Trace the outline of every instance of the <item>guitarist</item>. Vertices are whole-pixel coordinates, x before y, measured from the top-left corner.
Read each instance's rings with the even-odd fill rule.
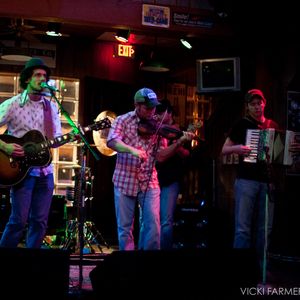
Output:
[[[38,130],[46,137],[50,139],[61,135],[61,124],[58,110],[56,104],[49,100],[49,90],[41,88],[41,82],[48,82],[51,71],[49,67],[39,58],[31,58],[26,64],[20,75],[20,85],[23,92],[6,100],[0,104],[0,126],[6,124],[8,134],[13,136],[19,138],[31,130]],[[0,247],[17,247],[20,243],[26,229],[27,229],[26,240],[26,248],[40,248],[46,233],[48,218],[54,188],[53,167],[51,164],[45,167],[31,168],[24,179],[11,187],[11,214],[2,235],[0,242]],[[6,143],[2,140],[0,143],[0,150],[12,157],[19,157],[25,155],[23,147],[15,143]]]

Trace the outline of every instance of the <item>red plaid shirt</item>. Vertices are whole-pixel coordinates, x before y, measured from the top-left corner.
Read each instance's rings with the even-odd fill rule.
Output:
[[[159,145],[157,145],[158,137],[154,136],[147,138],[143,137],[138,134],[138,129],[139,119],[135,111],[131,111],[117,117],[112,124],[107,138],[107,142],[114,139],[120,139],[126,144],[139,149],[144,149],[148,154],[148,158],[141,163],[140,159],[129,153],[117,153],[117,159],[112,181],[113,179],[114,186],[119,188],[121,192],[129,196],[136,196],[139,191],[145,192],[148,188],[158,188],[159,186],[154,160],[155,160],[155,150],[157,146],[159,147],[158,151],[163,148],[167,147],[167,140],[164,138],[159,138]]]

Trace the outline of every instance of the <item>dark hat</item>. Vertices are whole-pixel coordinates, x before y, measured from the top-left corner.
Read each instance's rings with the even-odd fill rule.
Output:
[[[152,108],[160,104],[158,100],[157,101],[157,96],[155,92],[151,89],[147,88],[143,88],[141,89],[140,89],[135,93],[134,100],[135,103],[145,104],[147,107]]]
[[[34,69],[42,69],[46,71],[47,75],[47,79],[49,79],[51,72],[50,68],[46,65],[45,64],[43,60],[39,58],[33,58],[26,62],[24,69],[21,71],[20,76],[20,84],[22,88],[26,89],[27,85],[26,81],[32,76],[32,73]]]
[[[156,111],[158,113],[162,113],[166,111],[168,111],[168,113],[172,112],[174,111],[172,106],[169,100],[167,99],[163,99],[159,101],[160,103],[161,104],[157,106]]]
[[[252,89],[248,91],[245,96],[245,102],[248,103],[252,101],[254,97],[259,98],[264,101],[265,104],[266,102],[266,100],[264,95],[262,91],[258,89]]]

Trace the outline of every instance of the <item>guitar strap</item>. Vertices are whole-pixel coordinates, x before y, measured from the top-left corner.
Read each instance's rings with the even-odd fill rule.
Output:
[[[52,114],[51,105],[50,101],[44,98],[44,121],[45,135],[48,139],[52,139],[54,138],[53,129],[53,125]]]

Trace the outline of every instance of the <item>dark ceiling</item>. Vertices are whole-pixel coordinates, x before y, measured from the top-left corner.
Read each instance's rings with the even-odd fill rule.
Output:
[[[226,1],[218,0],[210,0],[209,2],[213,8],[210,13],[210,17],[213,21],[215,26],[214,30],[195,30],[191,31],[191,28],[184,27],[173,30],[165,30],[154,28],[147,28],[139,26],[131,28],[131,43],[136,44],[166,46],[172,47],[178,43],[178,39],[184,35],[201,41],[206,40],[211,40],[216,41],[220,39],[225,40],[229,42],[233,39],[237,39],[246,44],[277,43],[297,43],[299,38],[300,19],[293,3],[289,0],[282,3],[268,3],[263,1],[253,0],[230,0]],[[114,41],[114,34],[119,26],[112,24],[106,24],[83,22],[74,22],[63,20],[58,20],[61,24],[61,31],[63,36],[59,38],[48,37],[44,34],[47,29],[49,18],[33,18],[9,17],[0,15],[0,40],[14,40],[19,39],[30,42],[49,43],[55,43],[63,39],[83,39]]]

